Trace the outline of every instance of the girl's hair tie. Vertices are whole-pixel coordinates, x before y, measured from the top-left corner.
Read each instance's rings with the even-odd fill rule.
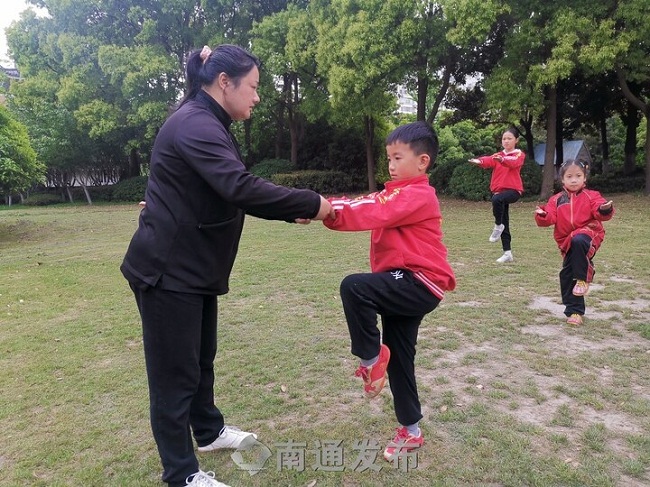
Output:
[[[204,65],[205,63],[209,57],[211,55],[212,51],[210,47],[206,45],[206,46],[203,47],[201,53],[200,52],[200,57],[203,62]]]

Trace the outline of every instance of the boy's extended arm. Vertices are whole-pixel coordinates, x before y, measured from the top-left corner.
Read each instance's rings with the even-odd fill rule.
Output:
[[[413,224],[428,218],[440,217],[439,205],[431,205],[432,200],[428,198],[411,198],[412,191],[406,188],[402,188],[389,194],[375,194],[356,199],[342,198],[329,198],[336,215],[335,219],[327,219],[323,221],[324,225],[331,229],[343,231],[363,231],[402,226]]]

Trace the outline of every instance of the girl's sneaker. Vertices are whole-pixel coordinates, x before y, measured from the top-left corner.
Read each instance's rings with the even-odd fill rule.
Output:
[[[408,452],[420,447],[424,444],[424,439],[421,429],[419,436],[415,436],[409,433],[406,427],[396,429],[397,433],[393,440],[386,447],[383,454],[385,459],[389,461],[393,460],[394,458],[402,453]]]
[[[386,379],[386,373],[387,367],[390,357],[390,350],[386,345],[381,344],[379,356],[377,362],[371,366],[367,367],[360,365],[355,372],[355,376],[362,378],[364,383],[364,393],[367,398],[373,398],[379,394],[385,385]]]
[[[504,224],[497,225],[495,224],[494,228],[489,238],[489,242],[493,243],[498,241],[505,228]]]
[[[576,280],[576,283],[572,291],[572,294],[576,296],[584,296],[588,293],[589,287],[589,283],[583,280]]]
[[[498,263],[504,263],[513,262],[514,258],[511,251],[505,251],[503,255],[495,261]]]
[[[567,324],[575,326],[579,326],[583,324],[583,320],[582,316],[576,313],[574,313],[569,316],[567,320]]]

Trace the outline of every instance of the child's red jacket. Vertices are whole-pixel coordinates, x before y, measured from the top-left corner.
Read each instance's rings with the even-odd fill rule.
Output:
[[[436,296],[442,300],[445,291],[452,291],[456,286],[455,276],[447,260],[447,250],[442,241],[441,223],[442,219],[439,202],[434,189],[429,183],[427,174],[412,179],[386,182],[384,190],[354,199],[344,198],[330,198],[329,200],[336,211],[336,219],[324,219],[324,223],[329,229],[344,231],[371,231],[370,262],[372,272],[382,272],[397,269],[408,269]]]
[[[516,149],[509,153],[502,151],[496,153],[490,156],[484,156],[477,158],[480,162],[479,168],[493,169],[490,185],[490,192],[497,193],[507,189],[512,189],[518,191],[521,195],[523,192],[523,184],[520,173],[525,160],[525,153],[518,149]],[[494,156],[499,156],[503,159],[500,163]]]
[[[543,227],[554,225],[554,237],[563,256],[567,253],[571,244],[571,238],[577,234],[586,234],[591,237],[594,252],[600,247],[605,235],[605,230],[601,222],[609,220],[614,216],[614,207],[607,212],[601,213],[598,208],[606,202],[605,198],[597,191],[584,188],[575,193],[564,190],[552,196],[546,205],[539,207],[546,211],[546,215],[535,214],[535,219],[538,226]]]

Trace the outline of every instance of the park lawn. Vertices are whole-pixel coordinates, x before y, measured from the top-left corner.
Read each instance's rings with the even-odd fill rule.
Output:
[[[348,273],[367,271],[368,233],[334,233],[316,222],[306,226],[248,218],[231,282],[231,292],[219,299],[219,351],[215,362],[217,402],[229,423],[256,432],[271,456],[256,476],[239,467],[241,460],[256,461],[257,450],[232,459],[231,452],[200,454],[201,467],[234,487],[491,486],[647,486],[650,482],[650,211],[647,197],[637,195],[612,195],[618,213],[606,225],[607,237],[595,259],[596,277],[587,301],[586,326],[574,329],[564,324],[557,276],[561,262],[550,228],[537,228],[532,217],[536,201],[522,201],[511,207],[514,264],[496,265],[500,245],[487,242],[492,227],[490,204],[441,198],[449,259],[458,276],[458,286],[421,325],[416,366],[423,413],[424,448],[394,464],[382,461],[380,449],[393,437],[395,421],[389,388],[371,402],[362,397],[337,288]],[[133,297],[118,268],[136,224],[139,210],[136,205],[64,205],[42,208],[2,207],[0,215],[0,486],[159,486],[160,464],[150,431],[140,326]]]

